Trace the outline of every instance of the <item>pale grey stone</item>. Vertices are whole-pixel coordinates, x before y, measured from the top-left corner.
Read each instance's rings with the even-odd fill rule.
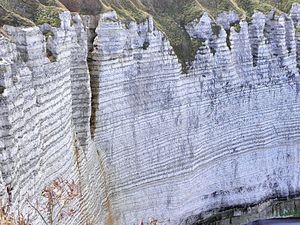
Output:
[[[224,12],[219,14],[216,19],[216,22],[224,27],[224,29],[229,30],[232,24],[235,24],[239,22],[240,20],[240,19],[237,13],[233,11],[228,11],[230,12]]]
[[[67,224],[85,224],[88,220],[94,224],[136,224],[142,219],[152,217],[170,224],[190,224],[194,217],[207,211],[235,205],[254,204],[273,195],[290,196],[299,193],[300,132],[299,77],[298,71],[300,34],[297,28],[300,11],[294,4],[290,16],[285,15],[270,17],[258,12],[254,14],[252,24],[240,20],[240,30],[231,29],[227,33],[222,26],[219,35],[212,35],[211,20],[207,14],[187,26],[191,38],[206,39],[185,74],[166,36],[155,27],[151,17],[139,24],[133,22],[126,24],[118,21],[116,13],[112,11],[99,16],[72,16],[66,12],[61,15],[62,26],[58,28],[46,26],[28,28],[4,26],[9,38],[0,37],[0,86],[5,89],[5,94],[0,94],[0,192],[5,196],[5,187],[13,187],[11,207],[24,206],[26,197],[33,199],[39,196],[43,187],[57,177],[75,180],[81,184],[82,197],[77,204],[83,206]],[[43,34],[50,30],[54,35],[46,40]]]

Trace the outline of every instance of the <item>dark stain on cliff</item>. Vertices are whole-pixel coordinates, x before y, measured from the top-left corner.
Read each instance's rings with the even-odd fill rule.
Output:
[[[245,224],[251,220],[252,217],[254,222],[258,217],[262,218],[263,217],[267,219],[286,217],[290,218],[299,217],[300,213],[299,211],[300,203],[300,199],[298,198],[300,195],[300,191],[294,194],[288,196],[290,197],[281,196],[280,193],[274,194],[256,203],[239,205],[224,207],[197,215],[189,217],[185,220],[185,224],[200,225],[221,225],[219,224],[228,225],[236,225]],[[257,215],[261,212],[265,213],[267,215]]]
[[[263,220],[255,221],[248,224],[246,225],[282,225],[284,224],[289,225],[287,224],[292,225],[299,225],[300,223],[300,218],[292,218],[288,219],[279,219]]]

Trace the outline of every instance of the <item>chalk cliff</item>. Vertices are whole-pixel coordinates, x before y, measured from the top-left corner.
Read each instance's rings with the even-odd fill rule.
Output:
[[[17,209],[26,205],[26,200],[38,196],[45,185],[57,177],[76,180],[81,186],[81,198],[77,201],[80,209],[66,224],[79,224],[132,225],[144,218],[152,217],[169,224],[213,224],[204,221],[221,209],[236,208],[247,205],[262,207],[261,203],[276,198],[296,198],[300,192],[300,114],[299,89],[300,5],[294,4],[289,15],[272,12],[266,15],[257,11],[250,22],[241,20],[238,26],[229,27],[236,16],[231,13],[221,16],[218,21],[224,26],[215,31],[215,22],[206,14],[187,25],[186,29],[191,37],[201,40],[201,44],[193,61],[183,70],[166,35],[155,26],[151,16],[142,23],[120,21],[116,12],[112,11],[96,16],[78,16],[65,12],[60,14],[60,27],[45,25],[32,28],[4,26],[5,36],[0,37],[0,147],[1,195],[11,201],[12,207]],[[225,217],[223,224],[244,224],[252,217],[241,217],[242,211]],[[271,211],[260,216],[267,217],[283,216]],[[292,203],[292,215],[297,200]]]

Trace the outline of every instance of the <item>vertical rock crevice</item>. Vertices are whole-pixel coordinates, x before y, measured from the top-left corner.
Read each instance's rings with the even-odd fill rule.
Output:
[[[96,69],[98,65],[94,55],[97,50],[93,49],[95,48],[95,40],[97,37],[96,29],[98,26],[99,20],[99,16],[82,16],[83,22],[87,30],[86,29],[87,35],[87,43],[88,47],[87,62],[89,70],[90,78],[91,101],[91,106],[90,127],[90,134],[92,139],[94,139],[95,132],[96,128],[97,108],[98,107],[99,91],[97,87],[96,87],[99,82],[99,71]]]
[[[91,107],[89,122],[91,143],[90,150],[94,151],[94,162],[98,165],[94,168],[95,172],[95,176],[99,176],[97,177],[98,183],[94,185],[98,187],[97,191],[101,197],[98,204],[102,207],[97,213],[102,213],[99,216],[104,224],[111,225],[115,225],[117,224],[111,198],[112,192],[111,193],[112,186],[109,174],[110,170],[107,161],[106,153],[95,139],[95,137],[97,126],[97,121],[99,106],[99,102],[100,98],[99,94],[101,83],[100,85],[101,67],[101,51],[98,46],[99,44],[99,29],[99,25],[100,15],[96,16],[81,16],[84,25],[86,30],[87,38],[87,55],[86,60],[89,72],[89,87],[91,92],[90,101],[90,109]],[[91,209],[95,211],[97,209]],[[95,200],[91,199],[93,201]]]

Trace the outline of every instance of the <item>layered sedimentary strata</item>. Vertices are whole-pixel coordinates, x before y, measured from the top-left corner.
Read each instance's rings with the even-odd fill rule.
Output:
[[[61,14],[61,25],[58,29],[47,25],[30,28],[5,27],[8,38],[0,38],[0,103],[1,193],[16,207],[24,204],[26,198],[37,196],[45,185],[57,177],[76,180],[81,186],[81,197],[78,202],[79,209],[70,224],[133,224],[144,218],[152,217],[170,224],[192,224],[206,218],[211,210],[248,204],[256,204],[267,198],[297,196],[300,190],[299,177],[300,144],[299,75],[298,71],[300,6],[294,4],[290,16],[284,15],[254,13],[251,23],[240,21],[239,26],[229,27],[237,18],[231,13],[221,15],[219,21],[222,26],[216,31],[216,25],[207,14],[187,25],[186,29],[191,37],[202,41],[202,45],[187,70],[183,70],[166,36],[156,28],[151,17],[140,24],[133,22],[125,23],[118,20],[118,15],[113,11],[97,16],[72,16],[68,12]],[[265,218],[275,216],[262,214]]]
[[[89,142],[90,94],[88,70],[86,58],[87,54],[86,35],[79,16],[73,17],[73,26],[71,27],[71,18],[69,13],[61,14],[62,24],[60,28],[53,28],[48,26],[29,28],[4,27],[9,38],[1,38],[1,140],[1,165],[3,194],[17,211],[22,210],[26,212],[31,210],[23,208],[28,199],[35,202],[35,197],[40,195],[43,188],[50,182],[58,177],[66,179],[73,179],[81,185],[83,195],[88,199],[91,193],[89,185],[94,184],[94,188],[99,187],[92,182],[88,181],[99,166],[99,161],[95,158],[96,152]],[[73,224],[83,224],[89,219],[93,219],[97,225],[97,212],[91,216],[87,213],[83,216],[78,215],[73,218]],[[89,155],[91,164],[95,160],[95,169],[86,168],[86,160]],[[78,201],[78,206],[84,211],[87,206],[81,206]],[[84,204],[91,207],[98,205],[96,201],[94,204]],[[89,175],[85,175],[86,170],[90,170]],[[89,151],[87,154],[87,146],[89,146]],[[97,195],[101,196],[101,190]],[[98,181],[97,177],[93,180]],[[92,196],[90,200],[96,196]]]
[[[222,28],[218,34],[212,33],[211,22],[206,14],[199,23],[189,29],[192,37],[204,39],[203,45],[199,50],[187,74],[182,74],[176,58],[169,44],[151,24],[151,20],[136,27],[131,24],[127,27],[112,17],[101,19],[96,31],[98,35],[95,40],[91,63],[92,91],[97,97],[93,102],[94,112],[94,139],[105,153],[110,173],[112,207],[117,220],[125,224],[133,224],[137,218],[156,217],[171,224],[186,223],[185,218],[211,209],[257,202],[268,197],[293,195],[298,193],[299,132],[297,130],[299,123],[297,54],[294,23],[287,15],[277,16],[272,12],[266,16],[261,13],[255,13],[251,24],[242,21],[237,32],[234,27],[229,31]]]

